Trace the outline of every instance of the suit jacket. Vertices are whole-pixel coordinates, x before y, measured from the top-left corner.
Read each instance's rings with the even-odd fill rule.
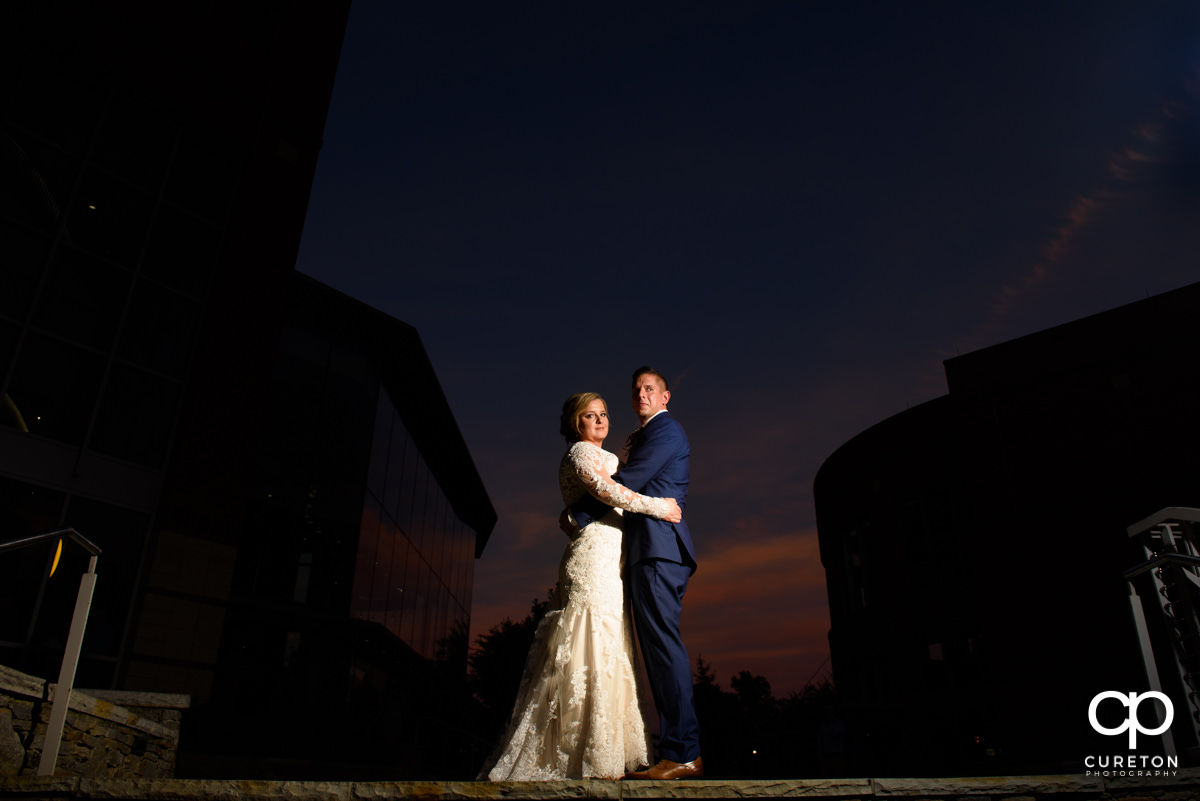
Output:
[[[654,416],[637,437],[626,463],[614,477],[630,489],[647,496],[674,498],[685,513],[688,493],[690,445],[683,428],[667,411]],[[695,553],[686,518],[675,524],[640,514],[625,513],[626,564],[631,565],[646,559],[663,559],[690,566],[694,572],[696,565]]]
[[[613,478],[636,492],[653,497],[672,497],[685,512],[688,492],[690,445],[681,425],[669,416],[669,411],[655,416],[639,434],[626,463]],[[645,559],[659,558],[690,566],[694,573],[696,566],[695,552],[686,519],[675,525],[649,516],[627,512],[624,516],[626,564],[631,565]],[[612,507],[589,494],[569,506],[576,525],[582,528],[611,511]]]

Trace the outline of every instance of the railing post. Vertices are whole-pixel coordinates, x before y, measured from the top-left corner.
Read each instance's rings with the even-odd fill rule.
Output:
[[[48,722],[37,773],[40,776],[53,776],[68,710],[88,616],[95,586],[97,556],[91,556],[87,570],[82,577],[59,676],[52,703],[51,714]]]
[[[68,538],[88,552],[91,556],[87,571],[82,578],[53,701],[38,768],[38,776],[52,776],[54,771],[82,645],[87,620],[94,591],[96,576],[95,569],[101,549],[74,529],[69,527],[48,530],[0,543],[0,553],[37,545],[46,542]]]
[[[1133,582],[1129,580],[1130,603],[1141,650],[1149,687],[1151,691],[1162,692],[1162,688],[1145,618],[1144,609]],[[1173,735],[1168,727],[1161,736],[1165,756],[1177,756]],[[1164,720],[1156,705],[1157,724],[1161,724]]]
[[[1200,665],[1194,643],[1200,632],[1200,530],[1200,509],[1181,507],[1167,507],[1127,528],[1128,537],[1138,539],[1148,559],[1124,572],[1129,583],[1130,603],[1151,690],[1161,691],[1161,675],[1153,653],[1143,607],[1133,582],[1140,575],[1150,572],[1150,583],[1167,626],[1167,634],[1172,646],[1172,663],[1184,691],[1190,733],[1200,742],[1200,700],[1197,696],[1197,681],[1200,677]],[[1163,736],[1163,743],[1169,754],[1174,753],[1174,737],[1169,729]],[[1183,721],[1177,716],[1176,727]]]

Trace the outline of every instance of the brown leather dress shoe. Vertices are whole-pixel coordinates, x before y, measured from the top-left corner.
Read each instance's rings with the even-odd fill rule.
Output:
[[[668,760],[660,760],[656,765],[643,771],[632,772],[625,775],[626,780],[647,780],[670,781],[703,778],[703,766],[702,759],[698,757],[694,760],[686,763],[678,763]]]

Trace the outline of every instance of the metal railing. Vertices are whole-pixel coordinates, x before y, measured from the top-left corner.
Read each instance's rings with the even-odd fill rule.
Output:
[[[1149,574],[1172,645],[1174,668],[1186,693],[1190,713],[1187,717],[1194,737],[1200,743],[1200,697],[1196,691],[1200,681],[1200,509],[1184,507],[1168,507],[1127,528],[1129,538],[1138,538],[1148,559],[1123,572],[1129,590],[1131,607],[1151,691],[1162,692],[1160,677],[1154,655],[1141,599],[1134,584],[1136,578]],[[1173,738],[1169,730],[1162,735],[1168,755],[1176,753]]]
[[[41,776],[52,776],[60,747],[87,620],[94,591],[96,577],[95,568],[102,549],[72,528],[60,528],[41,532],[0,544],[0,553],[36,545],[51,541],[69,539],[91,554],[88,566],[82,577],[53,700],[37,774]]]

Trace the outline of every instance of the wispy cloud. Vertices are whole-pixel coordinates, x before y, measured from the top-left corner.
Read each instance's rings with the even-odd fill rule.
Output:
[[[1078,194],[1065,209],[1058,225],[1048,232],[1047,240],[1032,263],[995,291],[983,321],[956,342],[957,351],[961,352],[992,344],[1001,338],[1019,333],[1011,330],[1013,322],[1028,304],[1069,272],[1073,275],[1084,268],[1079,261],[1095,258],[1094,247],[1085,247],[1093,239],[1106,236],[1136,204],[1150,202],[1146,191],[1156,172],[1173,159],[1174,123],[1195,114],[1193,106],[1178,100],[1164,104],[1158,114],[1135,125],[1130,132],[1128,142],[1110,154],[1106,164],[1097,164],[1097,177],[1093,186]]]

